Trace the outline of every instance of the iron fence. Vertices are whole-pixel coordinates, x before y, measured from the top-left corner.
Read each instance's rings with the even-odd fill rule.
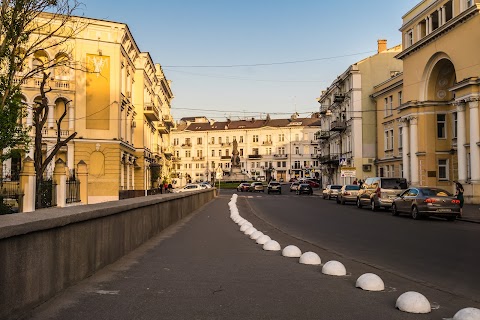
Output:
[[[76,179],[68,179],[66,183],[66,202],[67,204],[80,202],[81,201],[80,196],[80,181]]]
[[[48,180],[44,180],[40,182],[37,186],[36,199],[36,209],[47,208],[56,206],[56,184],[50,179]]]
[[[19,211],[19,203],[21,202],[22,196],[20,192],[20,187],[19,182],[15,181],[4,181],[0,180],[0,215],[5,214],[15,213]]]

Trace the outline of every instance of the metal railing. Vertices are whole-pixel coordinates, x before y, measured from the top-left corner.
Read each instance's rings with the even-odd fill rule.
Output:
[[[80,181],[75,179],[71,179],[66,181],[66,203],[76,203],[81,201],[80,196]]]

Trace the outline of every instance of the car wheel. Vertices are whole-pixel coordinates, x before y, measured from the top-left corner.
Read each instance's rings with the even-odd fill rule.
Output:
[[[345,205],[345,201],[342,197],[342,200],[339,202],[343,205]]]
[[[327,198],[329,201],[331,198],[331,196],[329,194]]]
[[[270,191],[267,191],[267,194],[270,194]]]
[[[398,216],[399,214],[398,210],[397,212],[396,204],[394,202],[392,205],[392,215],[394,216]]]
[[[362,206],[361,202],[359,198],[357,198],[357,203],[356,201],[357,208],[360,208],[358,209],[362,208]]]
[[[451,216],[446,218],[448,222],[449,221],[455,221],[456,220],[456,216]]]
[[[370,207],[371,211],[376,211],[377,207],[376,208],[374,200],[371,200]]]
[[[339,204],[340,204],[340,201],[338,197],[336,199],[336,203]]]
[[[421,217],[418,211],[418,210],[417,206],[413,206],[411,210],[411,215],[414,220],[419,220]]]

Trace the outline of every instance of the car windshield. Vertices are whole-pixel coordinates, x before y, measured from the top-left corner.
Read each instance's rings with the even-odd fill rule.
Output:
[[[361,188],[357,185],[350,185],[346,186],[345,190],[358,190]]]
[[[442,189],[432,188],[428,188],[426,189],[421,189],[422,194],[425,196],[445,197],[449,197],[453,195],[447,191]]]
[[[279,185],[279,183],[273,182],[275,183],[270,183],[270,185],[275,186]]]
[[[340,185],[333,185],[332,184],[331,189],[340,189],[343,187]]]
[[[406,179],[400,178],[382,178],[382,188],[385,189],[406,189],[408,188]]]

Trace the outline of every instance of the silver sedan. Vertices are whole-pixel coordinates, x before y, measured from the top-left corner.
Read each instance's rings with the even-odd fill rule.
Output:
[[[409,213],[413,219],[419,219],[423,217],[434,216],[443,217],[451,221],[455,220],[460,213],[460,201],[448,191],[439,188],[423,187],[411,187],[399,195],[394,200],[392,206],[392,214],[395,216],[401,213]]]

